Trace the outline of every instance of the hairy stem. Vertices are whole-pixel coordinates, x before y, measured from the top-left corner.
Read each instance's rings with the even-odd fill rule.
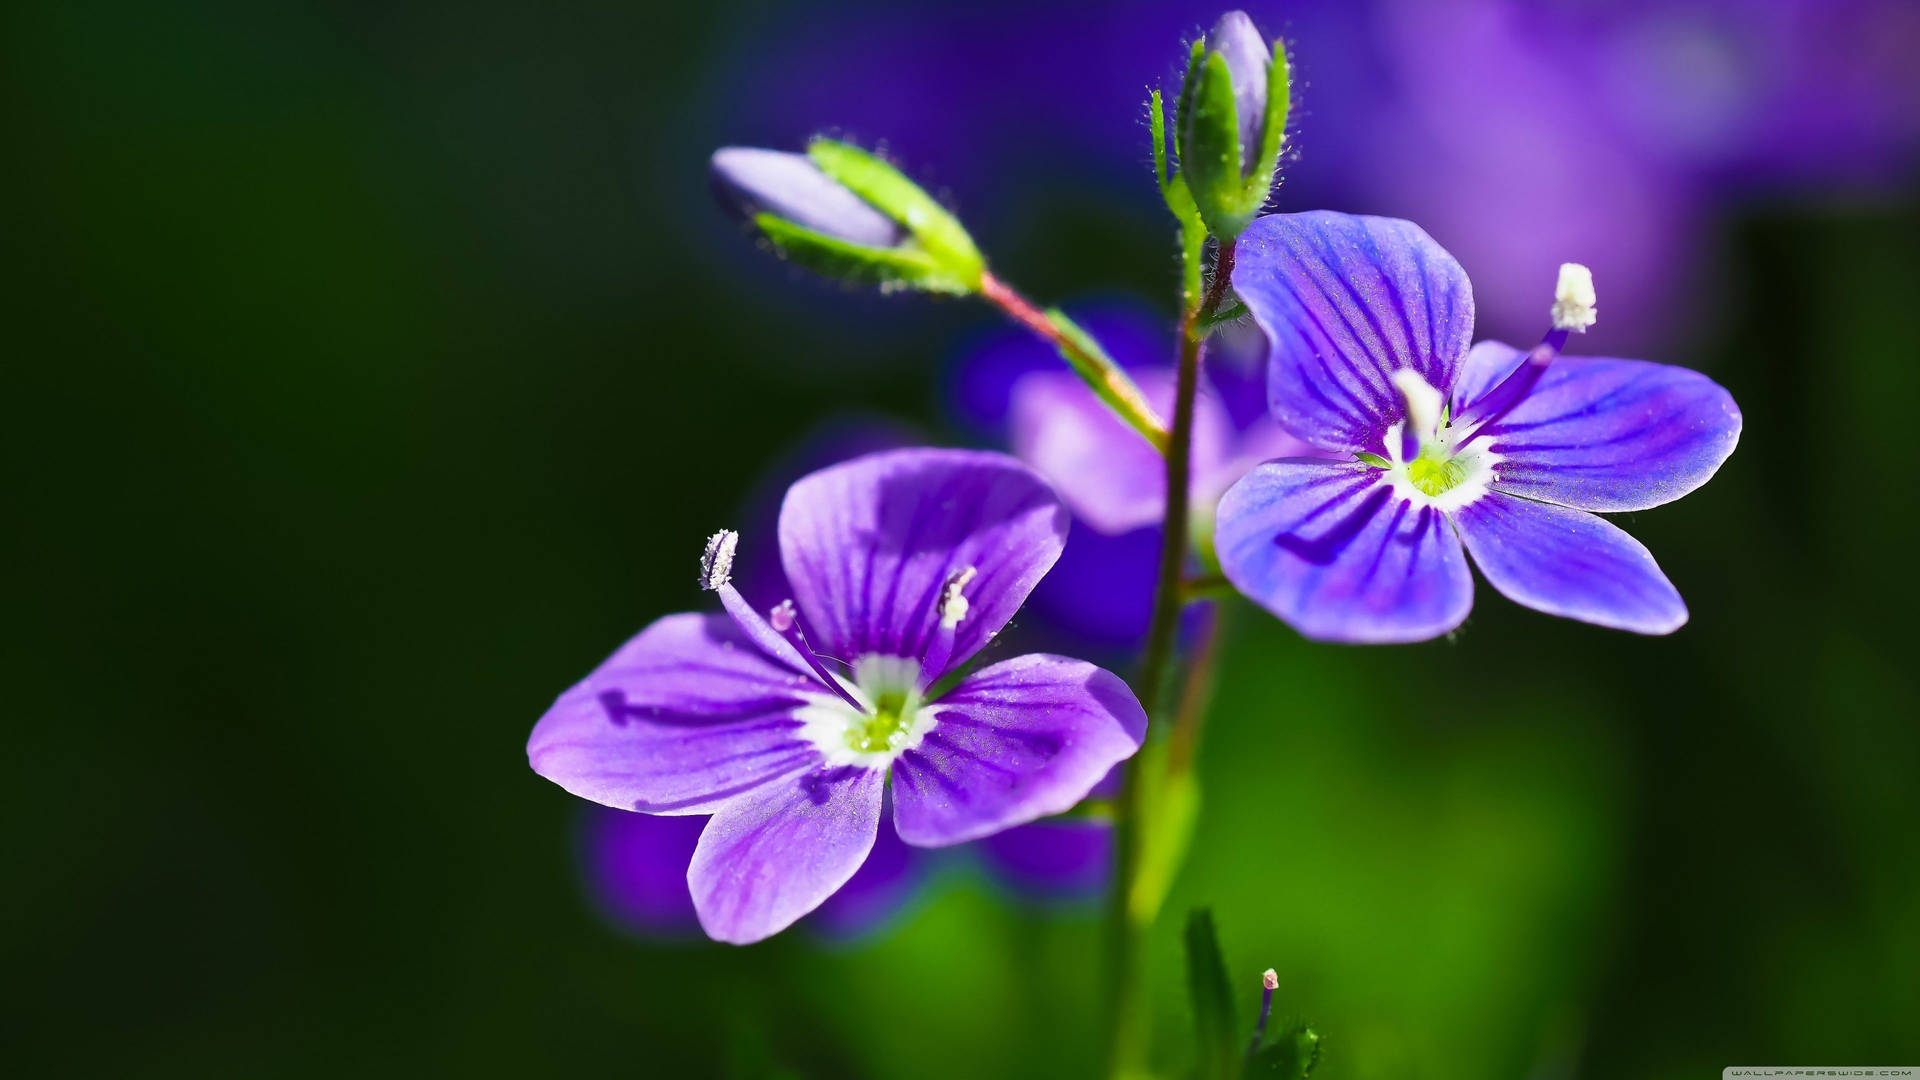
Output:
[[[982,272],[980,295],[1013,319],[1053,345],[1088,386],[1124,420],[1163,454],[1168,450],[1169,433],[1135,383],[1094,340],[1057,309],[1043,311],[990,272]]]

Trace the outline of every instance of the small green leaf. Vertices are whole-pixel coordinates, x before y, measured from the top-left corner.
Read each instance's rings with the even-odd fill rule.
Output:
[[[942,280],[961,288],[948,287],[941,291],[971,292],[978,289],[984,263],[968,232],[946,208],[892,165],[873,154],[849,143],[818,137],[809,144],[808,155],[823,172],[908,229],[927,258],[940,267]]]
[[[1391,463],[1386,459],[1373,453],[1361,451],[1363,452],[1355,452],[1355,458],[1360,461],[1378,469],[1391,469]]]
[[[1309,1027],[1303,1025],[1282,1033],[1248,1060],[1244,1075],[1245,1080],[1306,1080],[1319,1062],[1321,1037]]]
[[[1199,1080],[1230,1080],[1235,1075],[1236,1053],[1232,992],[1209,909],[1197,909],[1190,913],[1186,929],[1189,985],[1195,1020]]]

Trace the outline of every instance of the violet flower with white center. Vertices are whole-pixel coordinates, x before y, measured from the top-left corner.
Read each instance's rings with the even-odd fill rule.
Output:
[[[820,905],[855,874],[874,844],[889,778],[895,829],[908,844],[935,848],[981,837],[1070,808],[1140,745],[1147,718],[1119,677],[1085,662],[1037,653],[1001,661],[945,683],[1003,628],[1062,550],[1066,511],[1041,480],[1008,456],[974,451],[902,450],[870,455],[810,474],[789,489],[778,524],[782,560],[795,597],[763,616],[729,582],[735,533],[716,534],[702,563],[702,585],[719,593],[728,615],[686,613],[657,620],[557,701],[532,732],[527,749],[533,769],[574,793],[607,805],[659,814],[712,814],[687,870],[701,927],[717,939],[741,944],[766,938]]]
[[[1223,571],[1235,587],[1312,639],[1361,643],[1415,642],[1444,634],[1464,621],[1473,600],[1466,552],[1496,589],[1524,607],[1648,635],[1672,632],[1687,620],[1685,605],[1642,544],[1594,513],[1641,510],[1672,501],[1706,482],[1734,450],[1741,416],[1727,391],[1694,371],[1636,360],[1558,356],[1569,335],[1593,322],[1595,302],[1590,274],[1565,265],[1551,311],[1554,328],[1530,351],[1488,341],[1469,348],[1474,305],[1467,277],[1456,261],[1416,225],[1394,219],[1317,212],[1266,217],[1243,234],[1232,284],[1270,340],[1269,402],[1280,423],[1340,461],[1279,460],[1258,467],[1228,491],[1219,504],[1216,544]]]

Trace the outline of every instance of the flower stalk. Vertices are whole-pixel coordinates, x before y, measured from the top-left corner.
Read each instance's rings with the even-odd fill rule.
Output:
[[[1015,321],[1050,343],[1102,401],[1162,454],[1169,452],[1169,432],[1132,379],[1094,339],[1058,309],[1041,310],[990,271],[982,271],[979,294]]]
[[[1189,226],[1182,229],[1184,299],[1179,329],[1175,404],[1165,452],[1166,474],[1161,556],[1156,577],[1155,604],[1137,678],[1136,693],[1151,717],[1164,717],[1170,669],[1176,650],[1179,616],[1188,598],[1183,576],[1189,549],[1192,432],[1205,319],[1224,299],[1234,257],[1233,240],[1220,241],[1213,283],[1203,291],[1200,271],[1206,232]],[[1145,988],[1139,974],[1142,940],[1159,903],[1139,903],[1138,881],[1143,867],[1143,827],[1157,816],[1146,795],[1149,788],[1167,790],[1141,774],[1168,759],[1163,754],[1142,754],[1126,772],[1114,814],[1116,861],[1108,920],[1111,985],[1109,1064],[1115,1078],[1145,1073]],[[1182,762],[1191,758],[1190,740],[1183,740]],[[1172,866],[1159,868],[1170,878]]]

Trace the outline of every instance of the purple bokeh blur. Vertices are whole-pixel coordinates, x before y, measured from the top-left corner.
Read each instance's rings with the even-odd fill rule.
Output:
[[[1838,205],[1900,193],[1915,179],[1920,118],[1920,7],[1909,0],[1559,0],[1296,0],[1246,8],[1266,34],[1287,39],[1296,79],[1290,161],[1274,205],[1285,210],[1324,208],[1413,218],[1460,258],[1476,285],[1483,336],[1524,341],[1540,333],[1557,263],[1578,260],[1594,268],[1608,316],[1594,334],[1595,349],[1673,361],[1707,301],[1699,271],[1707,244],[1730,211],[1763,199],[1771,205]],[[913,175],[952,192],[966,220],[990,238],[999,228],[1033,227],[1034,198],[1155,203],[1143,106],[1148,85],[1175,92],[1188,42],[1224,10],[1225,4],[1164,0],[1117,5],[1060,0],[942,8],[845,2],[773,14],[728,45],[750,62],[716,64],[716,70],[754,73],[707,89],[728,138],[790,149],[818,130],[885,146]]]

